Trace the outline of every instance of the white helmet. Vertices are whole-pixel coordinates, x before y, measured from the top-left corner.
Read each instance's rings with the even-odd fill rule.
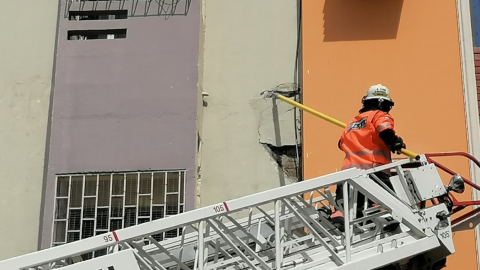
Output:
[[[378,84],[370,87],[367,92],[366,96],[363,97],[363,101],[373,99],[378,99],[381,101],[385,100],[389,101],[393,103],[392,99],[391,101],[390,93],[387,87],[380,84]]]

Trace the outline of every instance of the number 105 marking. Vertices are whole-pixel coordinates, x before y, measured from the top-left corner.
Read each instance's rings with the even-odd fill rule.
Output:
[[[215,213],[226,212],[224,211],[229,211],[229,209],[226,203],[224,201],[224,203],[214,206],[213,208],[215,212]]]
[[[440,233],[440,235],[443,239],[450,238],[450,235],[449,231],[445,231],[445,232]]]
[[[223,205],[216,205],[218,206],[214,206],[213,209],[214,209],[216,213],[222,212],[226,211],[225,210]]]

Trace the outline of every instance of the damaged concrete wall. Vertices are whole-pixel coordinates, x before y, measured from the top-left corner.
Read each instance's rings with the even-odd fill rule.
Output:
[[[200,63],[202,72],[199,90],[209,95],[204,96],[202,127],[201,164],[197,176],[201,182],[197,206],[204,206],[266,190],[296,181],[296,169],[291,170],[287,163],[293,158],[291,147],[296,149],[295,140],[294,117],[287,104],[277,104],[276,108],[279,114],[280,141],[275,137],[272,110],[272,100],[263,98],[260,93],[264,90],[275,88],[280,85],[295,82],[297,47],[297,0],[203,0],[203,48],[201,52],[204,61]],[[278,160],[286,166],[280,169]]]
[[[250,103],[252,107],[256,112],[257,116],[259,143],[263,145],[268,153],[276,163],[278,171],[283,173],[288,182],[296,182],[301,178],[300,157],[302,156],[301,151],[301,124],[301,115],[298,109],[289,104],[277,99],[272,98],[265,94],[260,97],[252,99]],[[293,83],[285,83],[269,90],[283,95],[299,101],[299,89],[297,85]]]
[[[254,110],[258,111],[259,137],[260,143],[272,145],[279,147],[285,145],[295,145],[298,140],[299,132],[296,128],[300,119],[298,111],[291,105],[278,99],[271,98],[264,94],[260,97],[252,99],[250,103]],[[291,90],[286,93],[292,93],[293,95],[283,94],[286,96],[292,96],[292,99],[298,99],[297,89],[294,84],[287,84]],[[282,85],[270,90],[275,92],[282,93],[280,90]]]

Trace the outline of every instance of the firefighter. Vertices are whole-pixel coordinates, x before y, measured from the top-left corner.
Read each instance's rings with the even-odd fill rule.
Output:
[[[401,149],[406,147],[401,137],[397,136],[394,130],[394,121],[389,113],[394,105],[387,87],[379,84],[370,87],[362,100],[363,106],[359,112],[345,128],[338,143],[338,147],[345,152],[345,157],[342,166],[342,170],[350,168],[369,169],[379,166],[391,163],[391,152],[399,154]],[[390,175],[390,170],[374,173],[377,177],[391,189],[394,190],[389,179]],[[365,199],[363,194],[358,193],[357,199],[357,217],[363,216],[362,211]],[[336,201],[343,199],[343,189],[342,185],[337,185],[336,194]],[[341,215],[340,211],[336,211],[332,216],[333,217]],[[374,204],[369,200],[369,206]]]

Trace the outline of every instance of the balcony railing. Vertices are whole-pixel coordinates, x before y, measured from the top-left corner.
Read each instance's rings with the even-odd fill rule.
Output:
[[[117,10],[128,10],[128,16],[131,17],[160,16],[168,17],[173,16],[187,16],[192,0],[64,0],[65,6],[64,8],[65,12],[65,18],[69,18],[69,12],[74,11],[94,11]]]

